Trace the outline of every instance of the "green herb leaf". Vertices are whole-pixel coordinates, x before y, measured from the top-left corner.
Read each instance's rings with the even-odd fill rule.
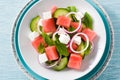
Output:
[[[54,43],[50,37],[50,36],[43,32],[42,31],[42,35],[46,43],[51,46],[55,44]]]
[[[71,14],[72,20],[74,22],[79,22],[79,19],[78,21],[74,14]]]
[[[89,46],[84,52],[80,53],[83,59],[85,58],[85,56],[89,54],[91,50],[91,44],[89,44]],[[82,41],[80,45],[78,46],[77,51],[79,51],[85,48],[87,44],[86,42]]]
[[[44,53],[45,49],[43,44],[41,43],[38,48],[38,52],[40,53]]]
[[[59,71],[60,71],[66,68],[68,63],[68,57],[63,57],[57,65],[53,67],[54,70]]]
[[[84,15],[84,17],[82,19],[82,23],[84,23],[85,24],[87,28],[93,29],[93,21],[91,16],[86,12]]]
[[[77,8],[74,6],[68,6],[66,9],[70,12],[77,12]],[[77,22],[79,22],[79,19],[78,21],[74,14],[71,14],[72,21]]]
[[[77,12],[77,8],[74,6],[68,6],[67,9],[68,11],[73,12]]]
[[[92,45],[91,47],[91,44],[89,44],[89,45],[86,51],[85,50],[85,55],[88,55],[90,53]]]
[[[55,45],[59,54],[62,56],[62,55],[65,56],[69,56],[68,49],[67,51],[66,45],[63,44],[58,41],[55,41]]]
[[[68,29],[68,31],[74,31],[76,29],[74,27],[70,26]]]

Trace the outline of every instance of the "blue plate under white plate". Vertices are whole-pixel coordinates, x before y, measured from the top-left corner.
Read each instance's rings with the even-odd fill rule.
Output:
[[[111,22],[108,16],[104,10],[99,4],[97,1],[89,0],[32,0],[26,5],[20,13],[17,18],[13,29],[12,40],[12,44],[15,56],[16,59],[21,68],[27,75],[30,79],[44,80],[48,79],[55,80],[63,80],[84,79],[82,80],[89,79],[93,79],[97,78],[100,74],[104,70],[110,59],[112,53],[113,47],[113,31]],[[95,49],[92,54],[90,54],[83,60],[82,64],[81,69],[77,71],[75,70],[68,70],[68,69],[58,72],[48,69],[45,68],[39,65],[37,58],[38,54],[37,53],[33,48],[29,39],[28,36],[30,33],[29,25],[32,18],[38,15],[42,15],[43,12],[50,10],[50,8],[52,5],[56,5],[58,7],[76,6],[78,9],[80,11],[84,13],[84,12],[88,12],[92,17],[94,22],[93,26],[93,30],[96,32],[97,36],[96,40],[94,41],[95,47]]]

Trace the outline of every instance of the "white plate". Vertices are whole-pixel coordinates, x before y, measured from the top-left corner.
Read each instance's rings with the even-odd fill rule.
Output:
[[[103,14],[103,13],[100,9],[93,1],[86,0],[44,0],[38,1],[40,0],[34,0],[36,1],[31,1],[23,10],[18,17],[18,18],[15,23],[15,26],[13,30],[13,48],[15,51],[15,53],[22,64],[22,65],[26,70],[28,73],[32,75],[32,77],[36,78],[37,79],[43,79],[60,80],[64,80],[83,79],[87,79],[93,77],[102,67],[108,57],[109,53],[109,49],[112,48],[112,39],[111,30],[107,21],[107,19]],[[92,54],[89,55],[83,60],[82,65],[80,70],[65,69],[65,70],[59,72],[44,68],[45,67],[40,66],[40,65],[38,62],[38,54],[34,49],[32,46],[31,42],[28,37],[28,36],[31,32],[29,26],[31,19],[36,16],[39,15],[41,16],[43,12],[48,11],[50,10],[51,6],[52,6],[55,5],[58,7],[65,7],[74,5],[80,11],[84,13],[84,12],[88,12],[92,17],[94,22],[93,26],[93,30],[96,32],[97,36],[97,37],[94,42],[95,46],[95,48]]]

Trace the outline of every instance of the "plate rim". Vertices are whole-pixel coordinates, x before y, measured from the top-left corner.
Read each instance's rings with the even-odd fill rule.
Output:
[[[85,0],[94,7],[101,17],[104,23],[104,25],[107,26],[108,30],[107,28],[106,34],[110,35],[109,36],[110,41],[109,39],[109,41],[106,40],[106,44],[109,48],[109,49],[106,50],[107,47],[105,47],[105,50],[102,56],[102,57],[99,62],[96,66],[96,67],[95,67],[87,74],[82,77],[81,77],[76,80],[83,79],[96,79],[104,70],[108,64],[108,62],[109,62],[112,55],[114,42],[113,40],[114,38],[113,32],[114,34],[113,29],[113,27],[109,17],[107,13],[106,12],[98,2],[99,1],[93,0]],[[44,78],[41,76],[32,71],[26,64],[22,58],[23,57],[19,54],[17,53],[21,53],[20,52],[16,46],[18,46],[18,44],[15,45],[16,41],[18,41],[17,37],[19,36],[16,35],[16,31],[18,33],[19,26],[17,25],[20,24],[22,19],[26,13],[33,5],[39,1],[40,0],[32,0],[30,1],[26,4],[26,5],[20,12],[15,21],[14,26],[12,32],[12,46],[15,58],[20,68],[26,75],[29,79],[39,79],[46,80],[46,78]],[[97,69],[96,68],[102,59],[102,62],[103,60],[103,56],[106,51],[107,53],[107,54],[104,58],[105,59],[101,66],[100,65],[99,69],[96,70],[94,69]],[[91,72],[93,72],[95,73],[93,74],[89,73]],[[105,28],[105,30],[106,30],[106,26]],[[106,38],[107,40],[109,38]],[[108,41],[110,43],[108,44]],[[104,21],[103,19],[104,17]],[[109,33],[107,33],[108,31]],[[107,45],[109,45],[111,45],[109,46]],[[95,72],[93,71],[95,70],[95,71]]]

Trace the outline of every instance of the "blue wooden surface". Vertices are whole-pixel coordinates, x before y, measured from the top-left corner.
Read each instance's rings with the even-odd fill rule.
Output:
[[[0,80],[28,80],[28,79],[19,68],[18,65],[15,60],[12,49],[11,44],[11,35],[14,22],[21,9],[22,9],[29,0],[0,0]],[[103,7],[107,12],[110,17],[111,20],[113,24],[114,32],[114,49],[113,54],[111,60],[109,64],[105,70],[98,79],[99,80],[119,80],[120,78],[119,73],[120,75],[120,1],[118,0],[98,0]]]

